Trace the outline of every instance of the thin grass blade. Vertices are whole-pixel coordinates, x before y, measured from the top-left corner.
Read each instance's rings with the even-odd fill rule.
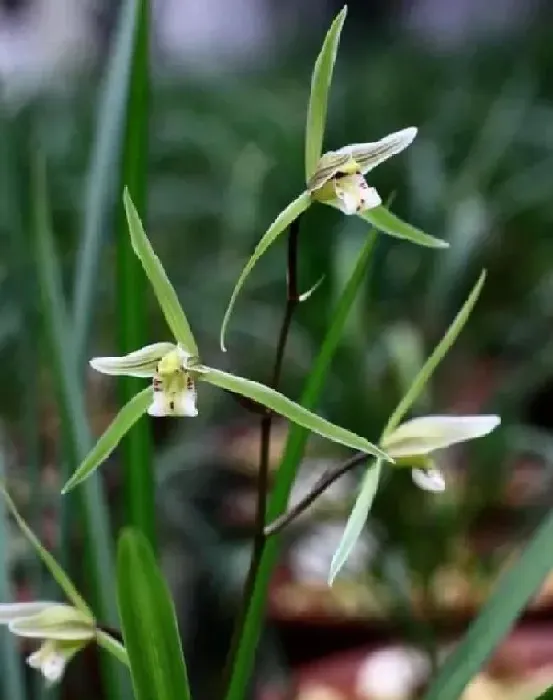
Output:
[[[173,602],[168,587],[158,566],[149,543],[141,533],[133,529],[126,529],[119,540],[117,573],[118,589],[118,599],[123,635],[129,659],[136,700],[190,700],[190,691]]]
[[[47,192],[45,164],[37,143],[31,147],[33,219],[32,233],[34,259],[40,291],[41,312],[51,359],[66,447],[68,463],[77,463],[84,457],[91,444],[81,374],[78,370],[67,319],[67,313],[59,267],[52,234]],[[99,481],[95,475],[86,482],[80,493],[81,519],[84,529],[86,548],[87,580],[90,586],[98,618],[104,623],[115,624],[117,616],[114,591],[115,576],[113,567],[109,515]],[[105,670],[111,698],[122,697],[125,692],[125,680],[119,674],[119,668],[107,663]]]
[[[123,190],[127,189],[142,216],[147,218],[147,193],[149,130],[150,48],[149,42],[150,0],[128,0],[125,9],[129,24],[133,29],[134,44],[124,128],[123,151],[121,162],[118,201]],[[148,340],[147,323],[147,287],[143,272],[130,244],[125,207],[120,204],[117,225],[117,271],[116,275],[118,346],[120,356],[147,345]],[[152,454],[151,435],[148,424],[144,423],[129,431],[122,443],[122,462],[124,473],[126,517],[128,522],[140,528],[154,545],[155,539],[154,481],[152,469]],[[130,377],[121,377],[118,382],[121,405],[125,404],[141,390],[140,380]]]
[[[347,318],[367,274],[367,270],[376,238],[375,233],[371,232],[364,243],[353,271],[341,295],[332,318],[332,322],[324,338],[321,348],[305,384],[300,401],[301,405],[309,409],[315,409],[325,385],[326,378],[334,355],[339,345]],[[263,553],[253,594],[249,603],[243,634],[238,650],[225,700],[241,700],[245,689],[248,685],[255,658],[259,638],[264,617],[264,609],[270,580],[279,555],[279,539],[277,535],[268,541]],[[267,521],[271,522],[286,510],[289,498],[299,464],[303,456],[309,432],[300,426],[292,425],[289,434],[284,455],[279,466],[273,492],[268,507]]]
[[[0,656],[3,671],[1,685],[3,696],[15,700],[25,700],[25,692],[17,643],[13,636],[4,632],[0,636]],[[9,540],[9,534],[4,503],[0,499],[0,600],[5,601],[13,600],[13,594],[10,579]],[[3,446],[0,444],[0,479],[5,480],[5,456]]]
[[[553,551],[551,545],[553,538],[553,511],[545,519],[516,563],[502,576],[496,589],[470,627],[467,633],[440,670],[426,695],[424,700],[458,700],[466,686],[476,674],[511,628],[522,611],[538,590],[553,566]]]
[[[99,100],[95,132],[85,188],[84,201],[84,210],[76,268],[73,311],[75,346],[78,359],[83,357],[92,322],[97,285],[97,278],[103,242],[112,223],[113,207],[118,203],[120,194],[120,183],[117,177],[122,155],[122,137],[127,108],[128,95],[135,41],[135,1],[122,3]]]

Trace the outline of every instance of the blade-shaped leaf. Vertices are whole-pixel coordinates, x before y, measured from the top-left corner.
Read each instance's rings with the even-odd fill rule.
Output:
[[[12,515],[22,532],[40,557],[51,574],[63,591],[70,602],[79,610],[87,616],[92,617],[92,612],[87,604],[81,596],[72,582],[50,553],[45,549],[19,513],[13,501],[3,485],[0,485],[0,490]]]
[[[312,177],[322,153],[324,134],[330,87],[341,33],[347,13],[347,6],[344,6],[333,22],[327,33],[320,52],[316,60],[312,76],[306,128],[305,155],[305,161],[306,183]]]
[[[354,449],[359,450],[378,457],[386,461],[393,461],[380,448],[361,437],[320,417],[276,391],[257,382],[240,377],[215,369],[207,368],[207,372],[200,377],[202,379],[231,392],[244,396],[257,402],[295,423],[328,439]]]
[[[331,586],[344,565],[363,530],[376,494],[380,476],[382,463],[380,459],[368,469],[363,479],[359,495],[349,517],[339,545],[332,559],[328,581]]]
[[[479,670],[496,647],[509,631],[523,609],[535,594],[553,566],[553,550],[551,546],[553,539],[553,512],[551,512],[535,534],[521,556],[501,578],[495,591],[487,602],[461,642],[446,661],[425,696],[425,700],[458,700],[466,686]]]
[[[148,387],[131,399],[119,412],[113,421],[94,446],[62,489],[62,494],[66,494],[70,490],[83,481],[100,466],[117,446],[122,438],[147,410],[152,401],[153,395],[153,387]]]
[[[445,356],[461,332],[471,313],[481,292],[487,272],[483,271],[467,299],[443,337],[419,372],[408,390],[392,414],[383,432],[383,440],[395,429],[420,395],[438,365]]]
[[[443,249],[450,247],[447,242],[429,235],[408,223],[403,221],[382,205],[365,211],[359,214],[360,218],[370,223],[378,230],[393,237],[409,241],[420,246]]]
[[[332,321],[326,333],[320,350],[314,362],[302,392],[300,403],[307,408],[314,409],[318,405],[333,358],[343,336],[343,330],[367,272],[376,237],[372,231],[366,239],[350,277],[331,316]],[[264,608],[272,573],[279,559],[279,536],[272,536],[266,544],[261,560],[252,596],[249,601],[242,637],[234,661],[228,689],[225,700],[240,700],[243,695],[243,689],[249,681],[255,658],[261,629],[264,618]],[[289,434],[284,455],[277,471],[274,488],[268,505],[268,521],[273,520],[286,510],[298,467],[302,459],[309,434],[306,429],[297,425],[292,425]]]
[[[260,258],[270,246],[287,228],[296,219],[309,207],[311,201],[310,196],[307,192],[304,192],[285,208],[274,221],[258,243],[252,255],[241,273],[232,293],[229,303],[224,316],[220,333],[220,340],[221,350],[226,351],[225,340],[226,329],[237,297],[245,281]]]
[[[124,202],[131,239],[134,251],[139,258],[152,287],[169,327],[178,343],[188,352],[193,355],[198,355],[198,348],[186,317],[178,299],[176,292],[168,278],[160,260],[154,251],[147,237],[139,216],[129,194],[125,188],[124,197]]]
[[[154,258],[141,226],[137,227],[140,240],[129,239],[128,206],[119,206],[116,228],[116,263],[117,341],[119,354],[125,354],[144,346],[148,340],[147,284],[141,267],[145,269],[156,296],[162,291],[155,288],[154,279],[166,284],[168,309],[161,308],[164,314],[170,313],[175,325],[183,328],[183,343],[187,338],[187,322],[182,323],[182,313],[175,295],[159,261]],[[118,197],[124,188],[133,202],[133,208],[147,218],[151,108],[151,24],[156,11],[153,0],[134,0],[135,20],[134,45],[125,118],[122,155],[119,174]],[[128,523],[138,526],[154,546],[156,529],[155,518],[153,456],[151,426],[145,423],[130,429],[121,444],[119,463],[124,476],[123,494],[125,515]],[[131,377],[121,377],[118,382],[120,406],[126,404],[141,388],[140,382]],[[143,243],[144,257],[136,256],[137,244]],[[148,257],[153,264],[146,270],[145,263]]]
[[[118,549],[117,581],[118,585],[118,599],[123,635],[129,659],[136,700],[189,700],[190,694],[186,670],[173,603],[166,583],[160,571],[150,546],[145,538],[139,531],[128,529],[121,536]]]
[[[548,689],[537,698],[537,700],[553,700],[553,686],[552,686]]]
[[[121,186],[117,179],[118,168],[121,157],[123,128],[129,100],[129,85],[135,41],[138,8],[128,1],[121,3],[117,24],[113,36],[98,104],[95,131],[83,196],[83,218],[79,239],[80,245],[74,282],[75,286],[74,297],[75,351],[79,359],[83,356],[93,316],[93,306],[96,298],[97,278],[103,244],[110,226],[114,201],[118,200]]]

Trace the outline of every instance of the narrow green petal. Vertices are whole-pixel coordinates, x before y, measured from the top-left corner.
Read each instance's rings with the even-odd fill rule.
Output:
[[[443,337],[423,366],[413,381],[410,387],[392,414],[383,432],[383,439],[387,438],[396,428],[418,398],[438,365],[447,353],[464,327],[480,295],[487,273],[483,271],[467,299]]]
[[[382,462],[380,459],[375,464],[368,469],[363,481],[360,492],[352,511],[349,517],[339,545],[333,557],[330,568],[329,579],[329,585],[332,585],[337,576],[344,565],[363,530],[375,497],[380,477]]]
[[[175,349],[175,344],[166,342],[159,342],[142,348],[132,352],[124,356],[114,357],[97,357],[90,360],[91,367],[97,371],[104,374],[117,376],[121,375],[142,378],[154,377],[159,361],[167,354]]]
[[[378,457],[387,461],[394,461],[378,447],[359,436],[345,429],[335,425],[297,404],[278,392],[257,382],[240,377],[207,367],[208,371],[200,377],[214,385],[254,400],[291,421],[328,439],[346,446]]]
[[[131,240],[134,251],[140,260],[153,289],[162,311],[175,338],[185,350],[194,356],[198,355],[198,349],[187,319],[178,299],[176,292],[168,278],[161,262],[152,247],[148,239],[137,211],[131,199],[129,192],[125,188],[124,197],[124,202]]]
[[[306,128],[305,159],[306,182],[309,181],[315,170],[322,153],[325,126],[330,88],[341,33],[347,13],[347,6],[344,6],[333,22],[327,33],[320,52],[316,60],[312,76]]]
[[[10,631],[19,636],[29,638],[47,639],[67,641],[84,641],[92,639],[95,634],[94,622],[91,617],[70,606],[57,604],[35,615],[15,620],[9,626]]]
[[[419,246],[444,249],[450,247],[447,242],[429,235],[408,223],[403,221],[382,205],[377,207],[363,211],[357,216],[370,223],[378,230],[393,237],[409,241]]]
[[[227,325],[237,297],[246,279],[259,259],[280,234],[282,234],[292,222],[296,219],[309,207],[311,200],[309,193],[304,192],[283,210],[271,225],[257,245],[252,255],[246,264],[235,286],[229,303],[224,316],[220,333],[220,343],[222,351],[226,351],[225,342],[225,337]]]
[[[85,601],[78,592],[76,588],[70,579],[53,557],[42,545],[38,539],[21,516],[10,496],[2,484],[0,489],[8,507],[12,515],[22,532],[38,554],[41,559],[68,599],[75,607],[87,616],[92,617],[92,612]]]
[[[130,666],[128,655],[125,648],[121,643],[106,632],[102,630],[96,630],[96,640],[97,644],[113,656],[120,662],[126,666]]]
[[[91,450],[63,488],[62,494],[66,494],[70,490],[83,481],[99,467],[117,446],[121,439],[147,410],[152,401],[153,395],[153,387],[148,387],[134,397],[122,408],[113,421]]]

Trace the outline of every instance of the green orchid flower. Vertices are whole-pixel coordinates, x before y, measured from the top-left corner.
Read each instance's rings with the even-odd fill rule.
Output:
[[[197,403],[198,383],[205,382],[247,398],[317,434],[356,450],[360,450],[385,461],[392,461],[384,451],[364,438],[334,424],[304,408],[275,390],[260,383],[207,366],[201,362],[196,341],[174,290],[146,235],[139,216],[129,195],[125,191],[124,200],[132,245],[144,268],[174,338],[174,342],[157,342],[120,357],[96,357],[89,362],[95,370],[105,374],[149,378],[152,382],[151,386],[138,393],[126,404],[77,469],[63,489],[65,493],[89,476],[106,459],[129,429],[145,414],[156,417],[195,417],[198,413]]]

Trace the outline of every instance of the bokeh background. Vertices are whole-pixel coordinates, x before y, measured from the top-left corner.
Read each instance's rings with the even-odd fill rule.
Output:
[[[451,244],[447,251],[431,251],[379,235],[371,269],[351,315],[318,409],[324,416],[372,439],[459,308],[483,267],[489,271],[485,289],[470,321],[418,406],[421,412],[499,412],[504,426],[490,437],[444,455],[449,489],[440,497],[417,491],[406,473],[393,473],[378,494],[372,517],[343,577],[330,590],[326,585],[328,566],[354,498],[357,473],[344,478],[285,534],[281,565],[275,574],[251,697],[321,700],[410,700],[425,685],[430,661],[459,636],[552,502],[553,451],[553,13],[547,0],[350,0],[333,86],[325,147],[375,139],[411,124],[420,127],[415,145],[374,172],[370,179],[401,217]],[[207,362],[265,382],[269,374],[285,297],[285,251],[282,243],[265,256],[243,291],[231,324],[228,354],[218,351],[218,329],[234,282],[260,234],[302,187],[304,126],[312,65],[328,25],[342,4],[336,0],[159,0],[153,3],[150,144],[148,168],[148,232],[181,298]],[[68,307],[74,309],[85,207],[102,84],[120,5],[112,0],[4,0],[0,1],[0,79],[3,91],[0,136],[0,400],[2,467],[22,513],[86,591],[88,578],[81,507],[58,496],[67,465],[29,237],[23,147],[30,113],[38,114],[41,138],[48,156],[54,227]],[[153,437],[160,558],[175,598],[195,699],[213,698],[224,661],[248,563],[254,514],[259,421],[230,398],[208,390],[200,395],[200,415],[192,421],[150,421]],[[283,391],[296,399],[367,232],[362,222],[314,206],[302,220],[299,279],[306,290],[324,274],[323,284],[295,316],[284,368]],[[471,691],[470,698],[534,697],[542,685],[553,682],[553,579],[549,580]],[[89,327],[83,358],[116,352],[118,313],[113,221],[107,219],[92,307],[73,321]],[[0,533],[2,599],[54,596],[57,592],[14,526],[6,521]],[[86,398],[91,431],[99,435],[119,406],[113,383],[83,370],[78,391]],[[70,666],[61,697],[102,698],[98,662],[92,648]],[[2,633],[0,686],[14,672],[26,683],[22,698],[39,698],[44,691],[24,666],[24,652]],[[114,529],[125,522],[119,453],[102,468],[102,484]],[[312,439],[292,498],[297,498],[341,452]],[[151,341],[166,333],[152,296],[138,295]],[[275,428],[272,466],[277,467],[286,431],[285,425]],[[395,696],[381,694],[391,676],[404,679]]]

